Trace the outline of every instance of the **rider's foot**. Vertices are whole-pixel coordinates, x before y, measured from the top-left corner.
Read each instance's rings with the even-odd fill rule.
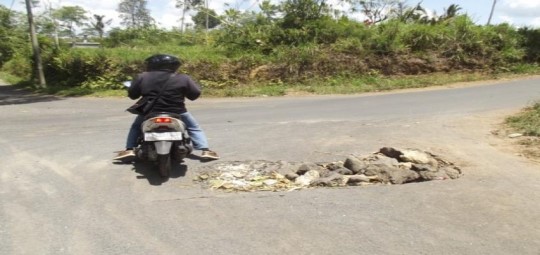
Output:
[[[117,156],[112,159],[116,160],[124,160],[133,159],[135,156],[135,154],[133,150],[123,150],[125,151],[120,151]]]
[[[201,158],[207,159],[216,160],[220,158],[216,152],[215,152],[207,149],[202,151]]]

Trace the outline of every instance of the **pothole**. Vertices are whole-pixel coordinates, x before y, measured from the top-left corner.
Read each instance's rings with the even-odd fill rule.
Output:
[[[267,161],[263,160],[222,162],[204,167],[193,181],[201,183],[208,188],[217,190],[234,191],[288,191],[307,188],[324,187],[364,186],[382,184],[405,184],[405,183],[455,179],[463,175],[460,168],[436,155],[429,152],[416,149],[398,149],[390,147],[383,147],[378,152],[363,156],[349,156],[344,161],[330,162],[305,162]]]

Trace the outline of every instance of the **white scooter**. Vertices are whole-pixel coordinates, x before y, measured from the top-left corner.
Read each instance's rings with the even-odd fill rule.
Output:
[[[139,138],[138,146],[134,150],[136,157],[141,160],[157,162],[159,168],[159,172],[162,177],[169,177],[171,168],[171,159],[180,162],[190,154],[193,150],[191,140],[183,122],[180,120],[180,116],[176,114],[163,112],[159,113],[151,113],[145,117],[145,121],[141,125],[143,136]]]
[[[162,177],[169,177],[171,169],[171,159],[181,163],[193,150],[191,140],[184,124],[181,120],[180,115],[172,113],[162,112],[154,112],[145,116],[141,127],[143,135],[138,140],[138,144],[134,151],[137,159],[156,162],[159,168],[159,172]],[[122,83],[128,88],[131,83],[129,81]]]

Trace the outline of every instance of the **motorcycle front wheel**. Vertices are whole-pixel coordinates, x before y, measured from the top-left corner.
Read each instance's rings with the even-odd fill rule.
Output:
[[[171,168],[171,159],[170,154],[166,154],[168,155],[158,155],[158,162],[159,172],[162,177],[169,177]]]

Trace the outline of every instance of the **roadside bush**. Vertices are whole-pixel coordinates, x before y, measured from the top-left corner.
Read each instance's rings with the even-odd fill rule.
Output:
[[[524,27],[526,28],[521,28],[517,31],[523,38],[521,45],[524,49],[526,53],[524,59],[529,62],[533,62],[540,63],[540,28],[535,29]]]
[[[491,65],[496,68],[501,66],[506,67],[510,66],[522,61],[525,56],[525,51],[521,46],[522,38],[516,30],[508,24],[502,24],[495,26],[491,26],[485,27],[481,38],[483,39],[488,46],[485,52],[484,51],[485,56],[491,60]]]
[[[307,30],[310,31],[310,37],[313,38],[313,43],[322,44],[332,44],[336,42],[341,39],[350,38],[354,38],[365,39],[368,28],[362,23],[343,17],[337,20],[335,20],[329,17],[324,18],[313,22],[307,26]]]
[[[299,25],[287,25],[284,23],[266,21],[260,17],[255,22],[232,25],[226,25],[221,33],[217,36],[217,44],[231,51],[241,50],[256,51],[266,54],[272,53],[276,47],[283,46],[292,46],[296,47],[308,44],[332,44],[341,39],[353,37],[354,38],[362,38],[366,29],[365,25],[344,17],[337,20],[335,20],[327,16],[322,16],[321,18],[304,22]]]
[[[247,68],[234,62],[228,66],[224,56],[207,47],[193,46],[181,47],[170,45],[147,47],[135,50],[127,47],[122,47],[110,49],[68,49],[56,51],[44,58],[45,71],[49,85],[61,87],[83,87],[95,89],[123,89],[121,81],[130,80],[138,73],[144,70],[144,60],[154,53],[166,53],[179,56],[184,63],[181,70],[198,78],[212,81],[223,82],[231,78],[236,79],[237,70],[235,66],[239,69]]]
[[[331,45],[331,48],[337,52],[348,54],[355,56],[366,55],[365,42],[361,40],[362,39],[355,37],[351,37],[353,38],[341,38]]]
[[[441,46],[445,39],[445,27],[440,25],[436,25],[421,23],[414,23],[410,24],[407,24],[403,27],[404,31],[401,38],[407,49],[408,49],[412,52],[426,52],[438,50]]]
[[[67,51],[63,51],[56,55],[51,57],[48,61],[46,67],[47,78],[51,84],[55,84],[56,86],[69,87],[85,86],[95,88],[121,88],[120,82],[127,79],[127,75],[123,71],[121,65],[113,59],[109,57],[104,51],[93,49],[72,49]]]
[[[17,54],[17,52],[21,52],[27,50],[27,44],[22,37],[12,35],[14,34],[3,32],[5,31],[0,31],[0,67],[9,60]]]
[[[168,31],[160,29],[126,29],[124,30],[116,28],[111,31],[108,36],[102,42],[105,47],[121,47],[125,46],[132,47],[138,47],[148,45],[158,45],[174,43],[178,45],[193,45],[205,43],[205,36],[195,31],[191,31],[184,33],[177,31]]]
[[[279,35],[276,32],[275,25],[269,24],[246,24],[241,26],[235,25],[226,25],[223,30],[218,32],[216,41],[216,45],[222,47],[227,50],[227,55],[236,55],[241,52],[243,53],[248,52],[261,52],[266,54],[270,54]]]
[[[391,20],[378,25],[372,27],[375,31],[369,43],[369,49],[371,53],[378,55],[386,55],[403,53],[408,51],[408,48],[403,39],[406,24],[403,23],[397,20]]]
[[[10,60],[3,64],[2,68],[2,72],[10,73],[9,74],[20,78],[21,80],[28,81],[32,80],[33,75],[32,63],[33,63],[31,55],[23,54],[22,53],[11,56]]]
[[[503,24],[495,26],[479,26],[474,24],[467,15],[457,17],[449,22],[444,30],[444,40],[441,41],[439,50],[445,58],[451,61],[456,69],[465,68],[473,69],[494,68],[506,67],[522,59],[523,53],[519,45],[519,37],[515,30],[507,24]]]
[[[5,63],[11,59],[17,52],[21,52],[27,46],[25,40],[27,36],[25,32],[19,29],[18,30],[18,25],[15,17],[21,14],[14,12],[2,5],[0,5],[0,67]]]
[[[181,70],[208,86],[219,88],[228,88],[245,84],[270,82],[280,84],[284,82],[300,83],[315,79],[326,79],[333,76],[350,77],[375,74],[386,75],[405,75],[466,70],[498,71],[526,70],[527,62],[540,62],[540,30],[522,29],[518,31],[509,25],[483,26],[475,25],[468,16],[463,15],[432,22],[404,22],[394,19],[375,24],[367,24],[346,18],[332,18],[322,1],[288,1],[293,8],[285,12],[285,16],[272,14],[273,9],[268,6],[264,14],[231,12],[222,26],[208,32],[192,30],[183,33],[158,29],[114,29],[103,41],[104,48],[90,49],[55,48],[50,38],[40,37],[40,41],[46,76],[50,86],[81,87],[96,89],[121,89],[120,82],[129,79],[144,68],[143,60],[156,53],[166,53],[179,56],[184,62]],[[2,70],[20,77],[32,78],[31,67],[31,50],[27,41],[16,42],[17,38],[6,38],[0,45],[8,44],[9,49],[0,48],[0,64],[3,57],[9,58]],[[305,15],[310,18],[301,22],[295,18]],[[298,8],[307,4],[310,8]]]

